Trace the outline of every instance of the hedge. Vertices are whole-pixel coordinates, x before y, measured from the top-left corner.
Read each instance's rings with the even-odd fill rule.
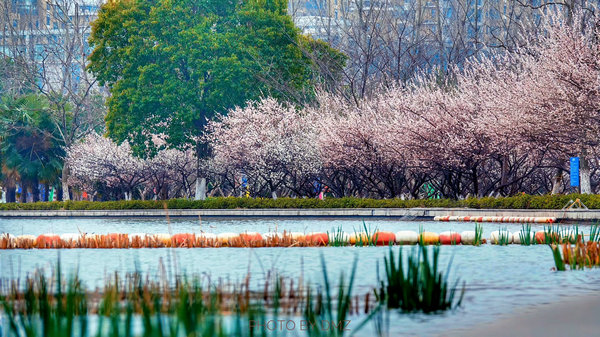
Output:
[[[407,200],[395,199],[330,198],[324,200],[308,199],[279,198],[275,200],[262,198],[243,198],[227,197],[209,198],[205,201],[182,199],[173,199],[165,201],[145,200],[93,202],[87,201],[48,202],[26,203],[10,203],[0,204],[0,210],[116,210],[139,209],[161,209],[165,207],[172,209],[231,209],[244,208],[248,209],[269,208],[425,208],[458,208],[462,207],[488,209],[561,209],[571,200],[579,199],[590,209],[600,208],[600,195],[586,195],[573,194],[569,195],[545,195],[541,196],[521,195],[512,197],[496,198],[489,197],[481,198],[471,198],[464,200],[440,199]]]

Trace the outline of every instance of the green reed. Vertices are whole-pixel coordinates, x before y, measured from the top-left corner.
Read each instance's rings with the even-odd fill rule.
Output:
[[[133,336],[156,337],[203,336],[275,336],[279,332],[264,328],[264,322],[275,320],[281,315],[289,319],[304,317],[307,321],[316,323],[326,319],[328,324],[335,325],[337,329],[310,329],[306,333],[310,336],[342,336],[349,327],[344,323],[353,313],[353,299],[358,304],[358,297],[353,297],[352,291],[357,262],[354,262],[349,282],[347,284],[342,274],[336,298],[327,275],[324,259],[321,257],[325,282],[316,286],[316,291],[306,290],[301,282],[285,286],[282,278],[277,278],[271,288],[266,280],[264,293],[249,291],[249,277],[242,285],[235,285],[233,289],[212,285],[205,289],[198,278],[176,278],[172,287],[165,278],[160,282],[152,282],[136,272],[121,279],[117,273],[106,283],[101,292],[88,292],[76,276],[64,282],[59,262],[55,278],[55,291],[52,286],[52,279],[39,272],[26,280],[24,289],[20,289],[14,281],[8,291],[0,295],[0,307],[7,323],[5,336],[50,337],[92,336],[128,337]],[[371,320],[372,315],[368,314],[357,328],[353,326],[354,333]],[[91,325],[90,317],[98,318]]]
[[[534,245],[537,243],[533,234],[530,223],[522,226],[522,228],[519,233],[520,243],[522,245],[528,246],[530,245]]]
[[[502,228],[499,228],[498,231],[498,237],[497,244],[502,246],[503,245],[507,245],[509,244],[511,240],[510,236],[510,232],[508,231],[506,227]]]
[[[439,269],[439,247],[434,247],[431,257],[426,246],[419,245],[417,251],[413,250],[409,255],[405,267],[401,249],[398,250],[397,260],[393,251],[390,247],[389,256],[384,258],[385,274],[385,279],[380,281],[380,287],[375,292],[376,298],[389,309],[398,308],[406,312],[420,312],[429,313],[453,309],[461,305],[465,290],[464,283],[462,289],[457,293],[458,279],[451,288],[448,279],[451,263],[447,267],[445,274]]]
[[[370,224],[368,227],[365,221],[363,219],[363,232],[365,237],[362,236],[364,235],[359,235],[356,242],[355,246],[361,247],[368,246],[376,246],[377,238],[378,237],[377,232],[378,228],[376,227],[373,231],[370,226]],[[355,229],[355,235],[359,233]]]
[[[474,246],[478,246],[482,244],[483,242],[483,228],[482,224],[478,223],[476,223],[475,228],[475,236],[473,244]]]
[[[332,246],[337,247],[347,246],[350,244],[347,239],[346,235],[341,226],[339,226],[333,230],[331,234],[329,231],[327,232],[328,238],[328,246]]]
[[[590,230],[589,241],[594,242],[600,242],[600,226],[597,224],[590,226]]]

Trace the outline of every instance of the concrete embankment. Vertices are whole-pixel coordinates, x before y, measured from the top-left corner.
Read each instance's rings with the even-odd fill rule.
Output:
[[[172,217],[222,217],[226,218],[245,217],[279,217],[352,218],[392,218],[404,220],[432,220],[436,216],[490,216],[513,217],[555,217],[559,221],[600,221],[600,210],[544,210],[522,209],[479,209],[457,208],[411,208],[407,209],[395,208],[344,208],[340,209],[168,209],[168,215]],[[0,218],[45,217],[166,217],[166,211],[162,209],[137,209],[133,210],[10,210],[0,211]]]

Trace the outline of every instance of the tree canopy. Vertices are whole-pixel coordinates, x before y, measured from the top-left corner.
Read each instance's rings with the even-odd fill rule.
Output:
[[[28,185],[32,190],[34,201],[38,200],[38,183],[54,184],[58,179],[62,168],[62,158],[65,154],[64,145],[54,124],[51,120],[51,112],[48,101],[41,96],[33,95],[25,95],[14,98],[7,95],[0,100],[0,157],[3,170],[5,174],[5,185],[14,188],[17,177],[23,187],[22,202],[25,201],[25,189]]]
[[[331,79],[334,72],[342,68],[346,58],[336,51],[302,35],[286,12],[287,4],[285,0],[115,0],[103,5],[93,26],[89,44],[94,49],[90,57],[89,69],[103,85],[107,85],[111,93],[106,121],[108,135],[118,142],[128,140],[138,155],[154,148],[151,138],[152,134],[163,134],[169,146],[178,147],[194,144],[209,119],[236,106],[244,106],[245,102],[267,95],[301,104],[311,99],[314,85],[323,78],[318,75],[323,71],[312,62],[310,53],[327,54],[338,63],[331,65],[326,78]]]

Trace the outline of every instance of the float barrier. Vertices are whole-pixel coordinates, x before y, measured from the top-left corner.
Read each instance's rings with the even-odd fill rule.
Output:
[[[570,242],[587,237],[594,241],[595,234],[585,235],[568,228],[561,231],[550,228],[543,231],[525,231],[511,232],[505,229],[492,231],[488,238],[476,239],[477,235],[476,231],[464,231],[460,233],[453,231],[446,231],[439,233],[432,232],[400,231],[395,233],[386,231],[362,232],[349,233],[337,232],[332,235],[322,232],[301,233],[297,232],[270,232],[266,233],[250,232],[237,233],[229,232],[216,234],[212,233],[178,233],[174,234],[160,233],[108,233],[104,234],[70,233],[61,234],[47,233],[39,235],[15,235],[8,233],[0,233],[0,249],[25,249],[88,248],[154,248],[169,247],[173,248],[248,247],[312,247],[332,245],[339,246],[412,245],[416,244],[431,245],[478,245],[482,243],[488,243],[500,245],[515,244],[535,244]]]
[[[558,220],[554,217],[513,217],[491,216],[452,216],[449,215],[445,216],[438,216],[434,217],[434,221],[443,221],[447,222],[451,221],[464,222],[486,222],[509,223],[535,223],[542,224],[549,223],[551,224],[556,222]]]

